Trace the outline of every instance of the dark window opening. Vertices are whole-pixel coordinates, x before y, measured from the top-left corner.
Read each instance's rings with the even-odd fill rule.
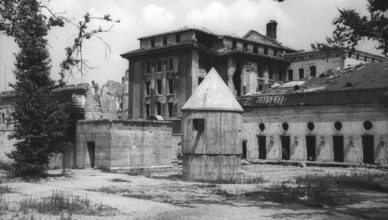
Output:
[[[273,71],[272,66],[269,66],[269,79],[273,79]]]
[[[237,45],[237,43],[234,39],[232,42],[232,49],[236,49]]]
[[[173,116],[173,103],[168,103],[168,116],[171,117]]]
[[[268,55],[268,48],[266,47],[264,47],[264,55]]]
[[[174,62],[173,58],[169,58],[168,61],[168,70],[173,70],[174,68]]]
[[[310,161],[315,161],[316,159],[316,137],[314,136],[306,136],[306,140],[307,156],[307,160]]]
[[[258,48],[259,47],[255,46],[253,48],[253,53],[258,53]]]
[[[205,77],[198,77],[198,85],[200,85],[204,78]]]
[[[162,94],[162,80],[157,80],[156,83],[157,90],[157,94]]]
[[[373,63],[375,60],[375,58],[372,58],[371,62]]]
[[[262,91],[264,87],[262,86],[264,85],[260,84],[258,86],[258,91]]]
[[[366,63],[367,59],[367,55],[364,56],[364,60]]]
[[[248,141],[244,140],[242,142],[242,159],[246,159],[247,157],[247,142]]]
[[[237,96],[241,96],[241,64],[239,63],[237,63],[236,68],[236,70],[233,76],[233,83],[236,90]]]
[[[336,162],[344,162],[344,137],[342,136],[333,136],[333,142],[334,160]]]
[[[274,56],[277,56],[278,54],[278,53],[277,49],[274,49]]]
[[[315,126],[313,122],[308,122],[307,127],[311,132],[313,130]]]
[[[310,69],[310,75],[314,77],[316,76],[316,66],[311,66]]]
[[[161,72],[162,70],[162,60],[158,60],[157,63],[157,72]]]
[[[356,56],[357,61],[358,60],[360,55],[358,53]]]
[[[151,82],[150,81],[146,81],[145,83],[145,87],[146,95],[150,95],[151,91],[150,93],[151,87]]]
[[[304,70],[305,69],[301,68],[299,70],[299,79],[303,79],[304,77]]]
[[[203,132],[205,128],[205,120],[203,119],[193,119],[193,129],[194,131]]]
[[[266,159],[266,153],[267,155],[266,148],[266,136],[258,136],[259,153],[259,159]]]
[[[167,37],[163,37],[163,45],[166,46],[167,44]]]
[[[174,88],[174,83],[173,79],[168,79],[168,92],[169,94],[173,94]]]
[[[146,104],[145,107],[146,113],[146,117],[147,119],[150,115],[150,104]]]
[[[350,58],[352,54],[352,52],[350,50],[348,53],[348,58]]]
[[[146,63],[146,73],[150,73],[151,71],[151,63],[152,62],[148,61]]]
[[[345,87],[352,87],[352,83],[351,82],[347,82],[345,85]]]
[[[281,136],[282,155],[282,160],[289,160],[290,158],[290,136]]]
[[[151,42],[151,47],[155,47],[155,39],[152,39]]]
[[[291,81],[293,80],[293,70],[288,70],[288,80]]]
[[[288,130],[289,126],[287,122],[284,122],[282,125],[283,130],[286,131]]]
[[[334,123],[334,126],[337,131],[340,131],[342,128],[342,123],[338,121]]]
[[[1,118],[0,122],[3,122],[1,123],[5,122],[5,113],[1,113]]]
[[[247,51],[248,47],[246,43],[244,43],[243,46],[243,51]]]
[[[265,124],[264,123],[260,123],[259,125],[259,129],[262,131],[264,131],[265,127]]]
[[[157,115],[161,115],[162,105],[162,103],[160,102],[156,102],[157,112],[156,111]]]
[[[176,43],[180,43],[180,34],[176,34],[178,35],[175,35],[175,39]]]
[[[90,166],[93,168],[95,167],[95,142],[87,142],[87,146],[89,157]]]
[[[363,155],[363,163],[367,163],[372,164],[374,163],[374,136],[372,135],[365,135],[363,136],[362,137]]]
[[[363,123],[363,127],[367,130],[370,130],[372,127],[372,122],[370,121],[366,121]]]

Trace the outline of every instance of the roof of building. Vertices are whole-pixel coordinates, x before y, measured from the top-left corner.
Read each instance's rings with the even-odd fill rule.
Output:
[[[275,47],[279,47],[292,51],[296,51],[293,49],[283,45],[275,39],[267,36],[257,31],[253,30],[249,30],[242,38],[246,40],[252,41],[257,43],[270,45]],[[259,36],[260,38],[251,39],[247,39],[253,34]]]
[[[155,37],[159,36],[172,34],[175,33],[179,33],[183,32],[190,31],[200,32],[217,36],[218,35],[216,35],[210,31],[204,28],[188,27],[186,26],[175,30],[159,33],[146,36],[141,36],[143,37],[138,38],[138,40],[142,40],[143,39]]]
[[[296,105],[316,105],[369,103],[380,102],[388,97],[388,62],[377,62],[379,63],[360,64],[352,67],[333,69],[321,74],[317,77],[311,77],[307,79],[298,81],[292,81],[281,84],[277,83],[257,94],[252,94],[239,98],[239,102],[245,107],[285,106]]]
[[[214,68],[212,68],[198,87],[182,108],[183,111],[187,110],[212,111],[234,111],[240,112],[244,111],[230,90]]]

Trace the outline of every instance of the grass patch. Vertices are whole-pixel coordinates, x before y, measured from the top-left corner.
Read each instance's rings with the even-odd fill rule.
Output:
[[[349,189],[358,189],[375,191],[382,192],[388,192],[388,178],[386,174],[373,172],[353,172],[349,174],[344,173],[338,174],[314,175],[308,174],[304,176],[297,177],[295,180],[297,185],[312,186],[316,186],[323,185],[327,187],[333,188],[337,187]]]
[[[86,197],[83,197],[63,192],[53,191],[51,195],[46,197],[38,198],[32,198],[24,199],[20,204],[20,210],[25,212],[31,209],[43,214],[58,215],[64,212],[70,215],[77,214],[81,215],[102,216],[111,216],[117,214],[117,209],[103,204],[102,203],[98,204],[92,203],[91,200]]]
[[[109,181],[113,182],[131,182],[131,181],[120,178],[114,178]]]

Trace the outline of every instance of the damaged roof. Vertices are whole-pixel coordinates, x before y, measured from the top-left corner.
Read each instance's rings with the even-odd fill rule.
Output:
[[[376,63],[360,64],[352,67],[332,69],[327,71],[316,77],[311,77],[301,81],[292,81],[284,83],[275,83],[270,88],[266,88],[263,92],[240,97],[239,102],[244,108],[249,107],[287,106],[315,105],[346,104],[379,103],[388,98],[388,62],[380,62]]]
[[[208,111],[208,110],[215,111],[231,111],[240,112],[244,111],[230,90],[214,68],[212,68],[198,87],[187,101],[182,108],[183,111],[191,110]]]

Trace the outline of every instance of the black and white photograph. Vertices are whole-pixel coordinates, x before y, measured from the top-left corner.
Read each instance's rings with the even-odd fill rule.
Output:
[[[388,0],[0,0],[0,220],[92,220],[96,219],[187,220],[329,219],[388,219]]]

